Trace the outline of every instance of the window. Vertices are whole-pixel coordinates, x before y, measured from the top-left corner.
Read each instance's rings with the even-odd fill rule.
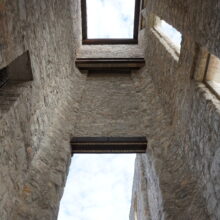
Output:
[[[158,17],[157,16],[155,20],[155,24],[154,28],[169,45],[171,47],[175,50],[178,55],[179,55],[181,47],[182,36],[180,32],[178,31],[172,26],[163,20]]]
[[[197,50],[195,58],[195,66],[192,70],[192,76],[196,81],[203,82],[208,87],[211,92],[215,94],[219,99],[220,97],[220,59],[214,55],[209,53],[206,48],[201,47],[197,44]]]
[[[0,112],[3,113],[8,111],[12,105],[17,99],[23,90],[25,82],[33,80],[29,54],[30,53],[26,52],[20,56],[10,63],[7,66],[0,70],[0,101],[1,99],[0,106]]]
[[[103,0],[81,0],[82,18],[82,43],[85,44],[137,44],[138,40],[139,14],[140,14],[140,0],[119,0],[115,1]]]
[[[207,61],[207,65],[205,77],[205,81],[208,85],[213,91],[215,93],[219,96],[220,94],[220,59],[217,57],[213,55],[209,54],[208,57]]]
[[[0,89],[2,87],[7,83],[8,79],[8,74],[6,70],[6,68],[2,68],[4,69],[0,70]]]

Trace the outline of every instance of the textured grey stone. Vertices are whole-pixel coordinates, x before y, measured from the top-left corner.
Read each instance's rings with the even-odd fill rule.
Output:
[[[56,0],[17,0],[13,1],[5,0],[0,2],[0,68],[4,67],[25,51],[29,50],[34,80],[30,83],[25,83],[19,86],[10,86],[10,95],[16,98],[12,101],[1,99],[1,103],[6,102],[9,106],[9,110],[0,112],[0,169],[0,212],[1,220],[21,220],[56,219],[60,201],[68,172],[70,160],[70,138],[75,135],[90,136],[131,136],[142,135],[147,136],[149,142],[147,154],[137,156],[130,218],[133,220],[136,207],[138,220],[152,219],[195,220],[220,219],[219,145],[220,141],[220,102],[203,83],[194,81],[193,74],[197,47],[201,46],[220,57],[220,7],[219,0],[208,1],[192,0],[194,1],[152,0],[146,1],[146,30],[142,32],[141,45],[87,46],[81,44],[80,0]],[[74,61],[76,57],[145,57],[146,66],[139,71],[133,72],[132,76],[124,75],[83,75],[75,68]],[[174,58],[152,30],[151,17],[156,14],[183,33],[183,40],[179,60]]]

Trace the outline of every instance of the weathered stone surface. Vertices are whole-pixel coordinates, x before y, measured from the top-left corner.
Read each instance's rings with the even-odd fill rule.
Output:
[[[78,45],[72,40],[73,32],[73,22],[71,14],[70,7],[73,2],[68,0],[59,2],[53,0],[49,1],[22,1],[0,1],[0,24],[1,28],[0,37],[0,68],[4,67],[25,51],[29,50],[34,81],[26,84],[19,93],[19,96],[10,104],[10,108],[0,116],[0,142],[1,147],[0,154],[1,158],[0,165],[1,169],[0,176],[0,215],[1,220],[34,219],[55,219],[57,214],[59,203],[67,172],[70,156],[69,142],[73,128],[79,101],[84,82],[83,77],[74,66],[74,52]],[[17,94],[18,86],[10,87],[11,94]]]
[[[198,47],[202,46],[220,58],[220,5],[218,0],[209,1],[147,0],[145,13],[146,25],[145,35],[142,30],[141,46],[116,45],[94,46],[81,46],[80,0],[65,0],[61,1],[51,0],[1,0],[0,5],[0,68],[3,68],[25,51],[29,50],[33,75],[33,82],[10,87],[7,99],[0,96],[1,105],[6,105],[7,109],[0,112],[0,169],[0,212],[1,220],[13,220],[56,219],[60,200],[67,175],[70,161],[70,138],[75,135],[84,136],[127,136],[146,135],[149,142],[147,154],[137,156],[130,219],[133,220],[136,209],[138,220],[152,219],[195,220],[220,219],[220,185],[219,164],[220,152],[220,101],[204,84],[193,79],[202,79],[193,76],[196,64],[195,60]],[[131,75],[112,75],[106,74],[82,75],[74,65],[75,56],[82,57],[145,57],[146,66]],[[154,14],[164,19],[183,33],[183,40],[179,59],[174,57],[152,30],[152,18]]]
[[[192,80],[193,73],[198,43],[214,54],[219,55],[219,24],[219,2],[215,1],[211,3],[207,1],[168,1],[148,1],[146,6],[148,15],[147,20],[148,22],[154,13],[182,32],[183,36],[182,46],[179,60],[175,60],[172,55],[157,38],[150,27],[146,28],[146,74],[134,75],[138,89],[142,98],[142,108],[145,109],[146,126],[151,122],[151,128],[146,127],[146,132],[150,141],[148,152],[141,160],[146,162],[144,169],[146,172],[146,181],[152,183],[148,185],[149,211],[152,219],[220,219],[218,207],[220,201],[217,197],[219,188],[218,180],[219,176],[218,166],[219,160],[218,152],[220,145],[220,116],[219,112],[220,106],[220,102],[217,97],[213,95],[205,85]],[[134,178],[134,190],[133,194],[141,194],[135,183],[139,178]],[[152,100],[153,94],[158,94],[157,101]],[[159,188],[153,189],[151,184],[155,186],[158,184]],[[152,103],[146,109],[145,103]],[[148,89],[154,87],[154,92]],[[162,109],[160,114],[158,109]]]
[[[102,57],[107,58],[141,58],[144,56],[144,52],[143,48],[139,45],[83,45],[78,49],[77,56],[80,58],[98,58]]]
[[[75,135],[78,136],[141,136],[144,134],[142,124],[142,114],[139,110],[139,100],[136,93],[130,74],[120,74],[116,73],[112,74],[106,73],[101,73],[95,74],[88,75],[86,83],[82,97],[80,108],[78,115],[75,130]]]

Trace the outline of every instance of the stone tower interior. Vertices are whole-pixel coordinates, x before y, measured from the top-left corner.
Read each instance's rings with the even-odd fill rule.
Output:
[[[67,177],[71,156],[70,139],[75,136],[82,137],[91,136],[106,137],[129,137],[142,136],[147,137],[148,143],[146,153],[137,154],[130,213],[130,220],[163,220],[220,220],[220,107],[219,92],[209,81],[209,71],[216,69],[219,78],[220,72],[216,64],[220,56],[220,0],[147,0],[141,3],[138,44],[82,44],[81,0],[75,0],[0,0],[0,144],[0,220],[56,220],[60,202]],[[130,60],[145,59],[145,65],[138,69],[129,66],[124,74],[119,70],[112,72],[108,70],[95,71],[81,70],[76,66],[76,59],[125,59]],[[156,25],[158,18],[162,19],[179,31],[182,35],[181,49],[177,50],[167,38],[157,30]]]

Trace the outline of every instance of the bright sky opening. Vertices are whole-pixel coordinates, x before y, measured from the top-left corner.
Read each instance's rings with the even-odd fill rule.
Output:
[[[174,28],[174,27],[167,23],[163,20],[162,19],[160,23],[157,27],[157,29],[161,32],[166,36],[167,36],[170,41],[179,49],[180,49],[181,45],[182,38],[182,34]]]
[[[87,33],[89,39],[96,38],[133,38],[134,22],[135,0],[87,0]]]
[[[129,215],[131,200],[132,186],[134,171],[135,154],[76,154],[72,159],[72,161],[64,193],[61,202],[58,220],[129,220]]]

